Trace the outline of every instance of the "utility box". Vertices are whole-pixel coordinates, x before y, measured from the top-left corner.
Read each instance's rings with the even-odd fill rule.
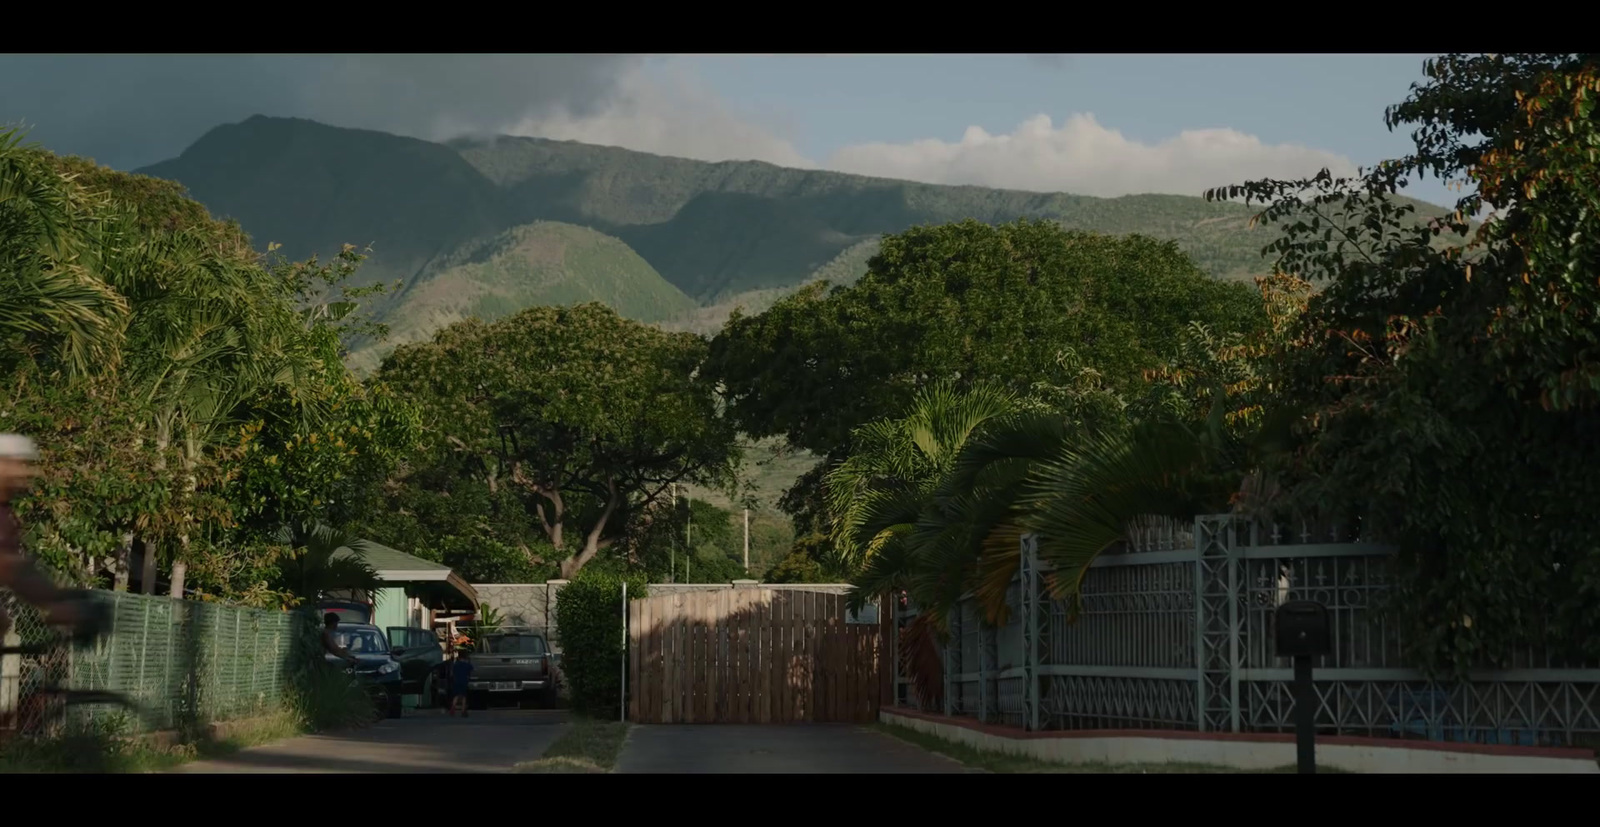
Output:
[[[1284,603],[1276,611],[1275,633],[1276,656],[1284,658],[1323,656],[1332,653],[1331,625],[1327,608],[1318,602],[1301,600]]]

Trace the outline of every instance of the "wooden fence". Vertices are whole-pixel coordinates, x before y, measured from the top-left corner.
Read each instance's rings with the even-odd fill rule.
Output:
[[[629,613],[629,718],[638,723],[732,723],[869,722],[876,719],[882,685],[880,678],[881,625],[846,623],[845,595],[748,587],[714,591],[668,594],[632,601]]]

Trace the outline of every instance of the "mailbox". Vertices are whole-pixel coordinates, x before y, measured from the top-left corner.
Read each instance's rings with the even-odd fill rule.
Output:
[[[1281,657],[1312,657],[1330,654],[1332,649],[1331,628],[1327,608],[1322,604],[1312,601],[1292,601],[1279,606],[1276,612],[1276,656]]]

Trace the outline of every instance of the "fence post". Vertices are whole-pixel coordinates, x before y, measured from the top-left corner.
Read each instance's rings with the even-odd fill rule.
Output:
[[[1232,514],[1196,516],[1195,537],[1197,555],[1195,566],[1195,641],[1197,708],[1197,726],[1202,731],[1238,730],[1241,723],[1239,689],[1241,666],[1241,632],[1239,610],[1241,579],[1238,572],[1239,551]]]
[[[954,672],[959,663],[959,650],[960,608],[958,602],[953,615],[946,620],[950,635],[942,648],[943,664],[943,712],[947,718],[955,713],[954,691],[957,684],[954,678]]]
[[[1024,656],[1024,702],[1025,726],[1030,731],[1037,731],[1040,727],[1041,689],[1039,672],[1040,660],[1040,604],[1037,550],[1038,546],[1036,535],[1026,534],[1021,537],[1021,599],[1024,618],[1022,629]]]
[[[888,592],[886,597],[890,615],[890,635],[882,644],[887,654],[889,667],[891,672],[890,693],[887,704],[893,707],[901,706],[901,669],[899,653],[900,623],[900,608],[899,591]]]
[[[983,614],[981,606],[977,609],[978,631],[978,708],[977,717],[980,723],[987,723],[988,719],[990,699],[989,676],[990,667],[988,645],[992,631]]]

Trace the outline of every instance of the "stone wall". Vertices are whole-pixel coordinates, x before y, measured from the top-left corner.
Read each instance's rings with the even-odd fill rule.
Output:
[[[537,584],[473,584],[481,603],[490,606],[500,615],[502,626],[527,628],[545,633],[553,649],[560,651],[559,637],[555,615],[555,596],[567,580],[555,580]]]

